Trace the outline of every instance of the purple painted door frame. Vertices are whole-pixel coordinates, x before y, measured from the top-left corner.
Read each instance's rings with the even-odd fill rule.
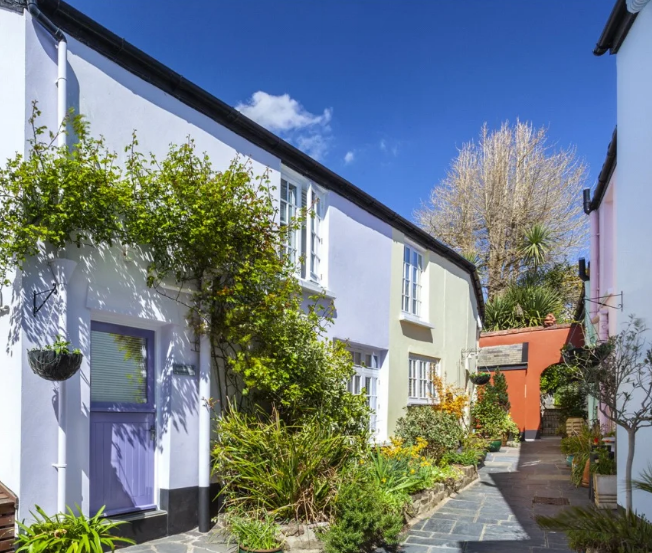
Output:
[[[90,427],[90,510],[92,515],[104,505],[106,515],[111,515],[156,508],[154,497],[154,453],[156,441],[156,410],[154,398],[154,347],[155,333],[151,331],[105,323],[91,322],[91,332],[103,332],[146,339],[146,403],[115,403],[91,401]],[[93,360],[91,355],[91,381],[93,377]]]

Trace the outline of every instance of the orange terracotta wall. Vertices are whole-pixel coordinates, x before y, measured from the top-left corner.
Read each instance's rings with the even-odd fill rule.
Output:
[[[480,348],[484,347],[528,343],[528,358],[527,369],[510,370],[506,367],[500,367],[506,377],[512,417],[525,435],[525,439],[534,439],[538,434],[541,422],[539,381],[541,373],[549,366],[561,361],[560,349],[567,343],[572,343],[575,347],[583,346],[583,337],[581,327],[577,325],[556,325],[548,328],[519,329],[482,333],[480,340]]]

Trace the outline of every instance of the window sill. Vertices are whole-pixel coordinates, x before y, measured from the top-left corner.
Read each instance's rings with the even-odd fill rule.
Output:
[[[407,406],[416,405],[431,405],[435,403],[432,399],[422,398],[408,398]]]
[[[401,321],[425,328],[432,329],[436,327],[432,324],[411,314],[405,312],[401,312],[399,319]]]
[[[305,291],[323,295],[324,296],[329,299],[335,299],[333,292],[313,281],[301,279],[299,279],[299,283],[303,290]]]

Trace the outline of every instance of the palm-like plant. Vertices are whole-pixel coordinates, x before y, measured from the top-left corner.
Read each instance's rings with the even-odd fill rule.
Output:
[[[494,298],[486,304],[485,317],[485,327],[489,330],[501,330],[505,329],[538,326],[542,325],[547,314],[552,313],[558,318],[563,308],[562,300],[557,292],[545,286],[512,284],[501,295]]]
[[[554,516],[549,517],[543,516],[536,517],[537,524],[547,530],[566,532],[570,547],[577,551],[582,551],[588,548],[592,548],[602,553],[649,553],[652,542],[652,524],[643,517],[639,517],[635,512],[612,511],[599,509],[592,507],[571,507]],[[642,473],[640,480],[631,482],[635,488],[652,493],[652,467]]]
[[[546,262],[548,254],[552,245],[552,234],[546,226],[537,222],[529,229],[525,233],[523,237],[523,241],[520,247],[520,251],[526,264],[536,270]]]

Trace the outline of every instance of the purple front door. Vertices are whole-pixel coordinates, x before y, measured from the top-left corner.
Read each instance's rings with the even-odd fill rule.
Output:
[[[154,332],[97,322],[91,322],[91,368],[90,509],[93,514],[104,505],[106,514],[117,514],[155,508],[154,493],[154,451],[156,440],[155,409],[153,388],[154,360]]]

